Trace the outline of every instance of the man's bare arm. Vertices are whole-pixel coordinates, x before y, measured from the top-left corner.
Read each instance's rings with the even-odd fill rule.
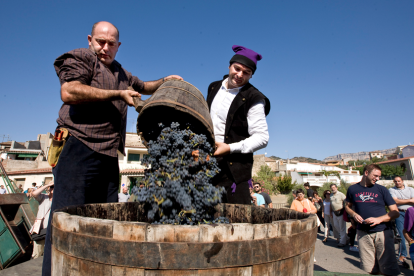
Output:
[[[83,84],[78,81],[73,81],[64,83],[61,87],[61,98],[64,103],[69,104],[79,104],[89,102],[107,101],[123,99],[129,106],[134,106],[133,97],[140,97],[141,95],[137,92],[129,90],[109,90],[101,89],[93,87]]]
[[[144,82],[144,87],[143,91],[141,91],[142,94],[147,95],[152,95],[164,82],[168,80],[173,79],[183,80],[183,78],[177,75],[171,75],[164,78],[157,80]]]
[[[413,238],[410,233],[405,230],[407,229],[403,229],[403,233],[404,237],[409,243],[410,245],[413,241],[414,243]]]
[[[388,222],[391,220],[398,218],[400,215],[396,204],[395,204],[388,206],[390,211],[390,212],[380,217],[372,217],[365,219],[365,221],[368,225],[369,223],[371,227],[379,224],[383,222]]]
[[[37,189],[33,191],[32,191],[31,195],[36,198],[37,197],[47,188],[55,184],[52,183],[50,184],[49,184],[42,186]]]
[[[354,220],[362,224],[364,220],[362,217],[352,210],[352,203],[350,202],[346,202],[345,209],[348,214],[353,218],[354,218]]]
[[[414,198],[408,199],[400,199],[393,197],[394,201],[395,199],[396,204],[403,205],[401,204],[414,205]]]
[[[269,208],[273,208],[273,203],[269,203],[268,206]]]

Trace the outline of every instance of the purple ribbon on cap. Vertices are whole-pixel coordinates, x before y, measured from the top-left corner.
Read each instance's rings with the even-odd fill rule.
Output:
[[[251,180],[248,180],[249,188],[253,188],[253,181],[252,183],[253,179],[249,179]]]
[[[231,187],[232,189],[232,193],[235,193],[236,189],[236,183],[233,183]]]

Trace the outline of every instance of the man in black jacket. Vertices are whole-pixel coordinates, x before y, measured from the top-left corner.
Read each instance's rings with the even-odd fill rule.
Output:
[[[245,204],[250,204],[251,200],[249,192],[249,186],[253,189],[251,176],[253,161],[253,152],[266,147],[269,137],[266,117],[270,110],[270,102],[262,93],[248,82],[257,69],[257,61],[263,59],[261,55],[242,46],[233,45],[233,50],[236,54],[230,59],[229,73],[222,80],[211,83],[208,89],[207,101],[213,123],[216,143],[216,150],[214,155],[218,157],[219,166],[221,171],[214,179],[214,184],[225,187],[227,193],[223,198],[223,202]]]

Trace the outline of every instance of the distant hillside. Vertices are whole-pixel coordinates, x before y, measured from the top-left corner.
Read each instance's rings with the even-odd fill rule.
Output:
[[[319,163],[324,164],[324,162],[316,159],[305,157],[292,157],[294,158],[290,158],[290,160],[293,160],[301,162],[314,163]],[[282,159],[282,158],[275,156],[270,156],[269,158],[276,160]]]
[[[320,160],[315,159],[307,157],[295,157],[290,159],[293,160],[301,162],[314,163],[325,164],[325,162]]]
[[[275,156],[270,156],[269,158],[276,160],[282,159],[282,158]]]
[[[325,163],[327,161],[336,160],[340,160],[344,159],[349,158],[352,160],[368,160],[370,159],[369,155],[369,151],[362,151],[364,152],[350,153],[344,153],[332,156],[327,157],[324,159]],[[378,150],[383,154],[391,154],[395,152],[397,148],[390,148],[392,149]]]

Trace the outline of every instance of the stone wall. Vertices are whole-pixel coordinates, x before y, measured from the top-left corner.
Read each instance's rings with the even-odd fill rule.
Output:
[[[254,159],[252,171],[252,176],[256,176],[260,169],[260,167],[266,165],[265,159],[265,155],[263,154],[259,155],[254,155],[253,158]]]
[[[394,186],[394,182],[391,180],[381,180],[376,183],[379,184],[388,188],[392,187]],[[404,184],[406,185],[414,188],[414,180],[404,180]]]
[[[30,170],[41,169],[51,168],[47,161],[41,161],[37,160],[33,161],[21,160],[16,160],[6,159],[2,162],[7,172],[20,171]]]

